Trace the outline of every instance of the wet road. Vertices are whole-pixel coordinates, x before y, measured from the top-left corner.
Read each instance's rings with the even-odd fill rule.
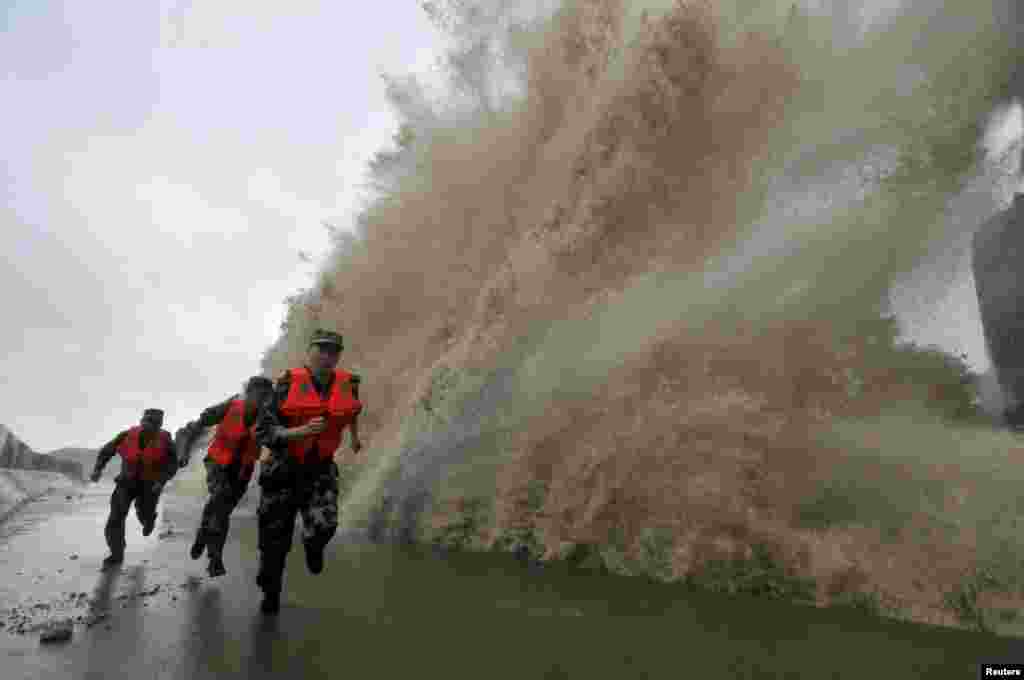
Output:
[[[975,678],[979,660],[1024,661],[1024,641],[878,620],[851,612],[823,611],[777,603],[699,595],[630,579],[564,573],[556,569],[532,573],[500,555],[441,556],[349,539],[334,540],[323,576],[306,575],[300,551],[291,554],[282,611],[278,617],[261,616],[255,578],[255,520],[250,503],[236,516],[225,558],[229,574],[217,580],[205,577],[205,562],[186,557],[198,511],[198,499],[167,494],[154,535],[144,539],[133,514],[129,519],[127,560],[119,572],[99,572],[104,550],[102,531],[111,484],[85,487],[69,501],[63,495],[32,504],[0,530],[0,674],[1,680],[87,678],[177,679],[208,678],[335,678],[354,673],[373,678],[844,678]],[[44,646],[32,626],[69,617],[75,623],[72,640]]]

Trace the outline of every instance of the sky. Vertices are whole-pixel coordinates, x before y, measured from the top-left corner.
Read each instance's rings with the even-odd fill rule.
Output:
[[[381,74],[425,73],[439,54],[440,39],[416,1],[397,0],[351,3],[292,0],[288,3],[153,1],[125,3],[0,0],[0,105],[5,111],[0,133],[0,259],[3,325],[0,334],[0,421],[38,452],[65,446],[98,447],[138,420],[144,407],[164,408],[166,429],[173,430],[236,391],[248,376],[258,373],[262,352],[276,338],[284,313],[283,298],[309,284],[330,243],[322,221],[350,229],[361,202],[365,162],[373,152],[389,145],[397,123],[387,104]],[[313,255],[313,262],[302,262],[300,251]]]

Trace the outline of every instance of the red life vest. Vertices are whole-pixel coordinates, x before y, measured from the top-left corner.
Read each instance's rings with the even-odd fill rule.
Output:
[[[222,421],[217,427],[214,438],[208,449],[208,455],[213,462],[223,466],[228,466],[240,460],[240,478],[247,479],[251,477],[260,449],[253,435],[253,428],[246,428],[244,421],[245,401],[241,399],[234,399]]]
[[[287,397],[280,407],[280,411],[288,427],[302,426],[317,416],[326,418],[325,429],[320,434],[293,440],[288,443],[289,454],[301,463],[306,461],[307,455],[311,454],[319,461],[331,460],[341,443],[343,432],[361,412],[362,404],[352,393],[351,374],[341,369],[334,370],[334,380],[327,399],[322,399],[313,384],[310,371],[306,367],[289,370],[291,382]]]
[[[172,441],[169,433],[162,430],[150,438],[144,450],[140,446],[140,434],[143,429],[139,426],[135,426],[129,430],[127,435],[118,448],[117,452],[121,457],[125,465],[127,473],[130,479],[141,479],[147,481],[159,481],[164,467],[171,457],[172,449]]]

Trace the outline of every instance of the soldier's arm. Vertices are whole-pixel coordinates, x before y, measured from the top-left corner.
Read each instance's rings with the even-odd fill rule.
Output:
[[[198,423],[201,428],[210,427],[218,424],[223,421],[232,403],[239,395],[232,395],[221,402],[205,409],[200,416]]]
[[[189,427],[191,439],[189,443],[193,442],[205,428],[212,427],[221,423],[229,410],[232,402],[238,395],[233,395],[219,403],[204,409],[197,420],[191,422],[185,427]]]
[[[359,387],[362,381],[361,377],[357,374],[352,374],[350,380],[351,388],[353,396],[357,401],[359,398]]]
[[[209,407],[204,410],[196,421],[189,422],[184,428],[180,436],[184,437],[180,450],[187,453],[205,428],[214,426],[222,422],[230,407],[235,395],[221,402]]]
[[[361,441],[358,430],[358,416],[352,419],[352,421],[349,427],[351,434],[351,440],[354,447],[357,443],[361,444]]]
[[[97,475],[101,474],[103,470],[110,460],[116,453],[117,449],[121,444],[129,432],[124,430],[113,439],[102,447],[98,453],[96,462],[94,468],[93,473]]]
[[[358,429],[358,414],[353,418],[349,427],[351,434],[351,440],[354,448],[358,450],[361,446],[361,442]],[[353,396],[356,400],[359,400],[359,386],[361,382],[361,376],[353,374],[351,378],[351,388]]]
[[[280,406],[286,399],[291,386],[289,374],[285,373],[278,380],[271,395],[261,408],[254,435],[258,444],[267,448],[273,452],[280,449],[283,443],[309,435],[307,426],[285,427],[280,411]]]
[[[286,373],[277,380],[272,392],[261,405],[254,430],[254,436],[257,443],[261,446],[273,450],[279,447],[284,440],[282,434],[286,429],[281,424],[280,405],[286,399],[290,386],[290,376]]]

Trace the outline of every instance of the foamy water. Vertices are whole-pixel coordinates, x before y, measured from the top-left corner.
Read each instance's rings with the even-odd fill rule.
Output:
[[[964,498],[981,498],[984,473],[957,480],[942,466],[969,452],[982,468],[1005,469],[1013,444],[965,415],[969,400],[955,356],[977,372],[989,368],[968,266],[970,236],[1018,187],[1021,109],[1005,86],[1014,67],[1013,5],[1002,2],[904,3],[808,3],[801,14],[791,3],[628,3],[582,0],[513,32],[501,21],[455,28],[455,45],[505,49],[505,60],[453,61],[453,75],[478,82],[521,76],[507,98],[461,93],[458,107],[420,99],[414,86],[398,93],[403,110],[433,111],[408,120],[406,142],[391,159],[388,189],[365,212],[359,237],[343,245],[304,304],[293,305],[288,331],[266,357],[271,373],[300,361],[312,326],[335,326],[353,340],[341,363],[365,376],[367,410],[363,432],[372,443],[343,513],[353,523],[366,518],[383,495],[414,499],[407,524],[430,506],[423,496],[490,498],[493,523],[531,521],[549,548],[619,526],[631,541],[647,526],[668,526],[676,545],[675,572],[691,569],[727,529],[779,543],[819,555],[810,561],[823,580],[852,564],[891,592],[909,593],[910,576],[879,573],[887,545],[852,528],[859,516],[833,517],[835,527],[808,535],[796,523],[840,475],[870,485],[872,465],[910,466],[920,479],[972,489]],[[899,512],[922,522],[962,522],[960,541],[1004,540],[989,523],[990,502],[931,510],[913,486],[898,491],[911,501]],[[970,549],[907,538],[899,547],[904,565],[934,565],[937,585],[970,562]],[[530,483],[547,489],[540,516],[520,516],[516,499]],[[873,512],[870,493],[841,501],[862,514]],[[937,347],[949,357],[898,348],[904,340]]]

